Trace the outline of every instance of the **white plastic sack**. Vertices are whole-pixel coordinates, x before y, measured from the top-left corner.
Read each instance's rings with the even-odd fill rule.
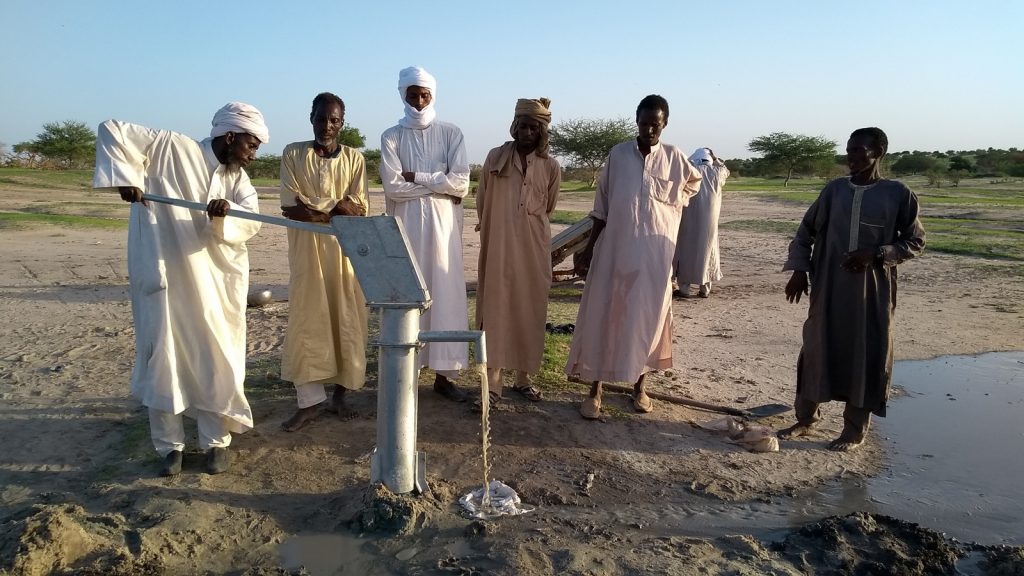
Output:
[[[492,480],[489,485],[490,507],[484,507],[482,501],[484,493],[483,487],[463,496],[459,501],[463,508],[470,517],[481,519],[493,518],[504,515],[517,515],[533,511],[533,508],[523,506],[518,495],[511,487],[497,480]]]

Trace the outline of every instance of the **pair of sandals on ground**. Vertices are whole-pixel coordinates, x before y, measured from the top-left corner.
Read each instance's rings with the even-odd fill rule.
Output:
[[[601,395],[596,396],[588,396],[583,402],[580,407],[580,413],[583,418],[594,420],[601,418]],[[653,411],[653,402],[643,389],[632,392],[632,404],[635,410],[640,413],[649,413]]]
[[[533,385],[529,375],[524,372],[515,370],[515,383],[511,388],[512,392],[516,393],[525,399],[534,402],[539,402],[543,399],[543,395],[540,389]],[[498,404],[504,400],[504,383],[502,377],[502,369],[496,369],[492,368],[487,370],[488,383],[489,387],[488,394],[488,401],[491,406]],[[482,404],[480,400],[476,400],[475,405],[479,408]]]

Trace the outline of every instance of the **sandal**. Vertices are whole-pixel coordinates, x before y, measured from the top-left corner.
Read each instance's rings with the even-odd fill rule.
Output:
[[[532,385],[527,385],[523,386],[513,386],[512,390],[528,400],[535,402],[540,402],[543,398],[542,393],[539,389]]]
[[[601,399],[598,397],[588,397],[583,402],[580,407],[581,416],[586,419],[595,420],[600,419],[601,415],[600,411],[601,407]]]
[[[633,395],[633,406],[636,411],[642,413],[650,413],[653,409],[653,404],[651,400],[645,392],[642,391]]]
[[[493,391],[489,391],[488,394],[489,403],[489,407],[493,407],[501,402],[503,398],[501,395]],[[473,402],[474,411],[478,412],[482,412],[482,398],[478,398]]]

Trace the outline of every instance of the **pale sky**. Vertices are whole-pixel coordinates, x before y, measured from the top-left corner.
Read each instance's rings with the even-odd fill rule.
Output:
[[[368,148],[379,148],[379,135],[403,114],[397,87],[398,70],[420,64],[437,77],[437,117],[462,127],[471,163],[481,163],[488,149],[505,142],[517,97],[550,97],[555,122],[570,118],[633,118],[636,105],[646,94],[657,93],[669,99],[672,116],[662,139],[688,150],[707,145],[726,158],[751,156],[745,145],[754,137],[776,131],[825,136],[843,144],[854,128],[876,125],[888,132],[892,151],[1024,147],[1024,2],[1014,1],[734,1],[703,3],[680,0],[655,1],[391,2],[300,1],[296,2],[4,0],[0,9],[4,55],[0,65],[0,142],[10,145],[34,138],[46,121],[79,120],[93,126],[110,117],[206,138],[213,113],[228,100],[244,100],[262,109],[272,136],[260,153],[279,153],[288,142],[311,139],[308,117],[311,100],[320,91],[334,91],[346,101],[346,121],[366,135]]]

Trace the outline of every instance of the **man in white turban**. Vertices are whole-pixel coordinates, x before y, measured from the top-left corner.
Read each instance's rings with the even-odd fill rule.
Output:
[[[687,298],[690,284],[699,285],[698,294],[705,299],[710,296],[712,284],[722,278],[719,254],[718,227],[723,187],[730,173],[722,160],[716,156],[711,149],[702,147],[697,149],[689,159],[702,177],[700,190],[690,201],[683,214],[682,222],[679,228],[674,264],[674,282],[677,286],[674,295]]]
[[[243,168],[253,159],[260,145],[270,139],[260,111],[245,103],[231,102],[215,114],[210,138],[199,141],[175,132],[156,130],[111,119],[98,126],[94,188],[117,188],[122,199],[131,203],[128,242],[128,269],[137,355],[131,378],[131,392],[148,408],[152,440],[157,451],[164,459],[161,474],[170,477],[181,472],[185,437],[182,413],[196,419],[200,448],[207,452],[206,471],[213,475],[229,469],[231,432],[241,433],[253,427],[252,414],[243,390],[246,344],[245,310],[249,270],[246,243],[260,228],[259,222],[223,217],[231,210],[258,212],[257,194]],[[206,204],[206,214],[161,203],[148,203],[141,196],[145,193]]]
[[[431,306],[421,317],[421,330],[464,330],[469,327],[462,250],[463,212],[462,199],[467,195],[470,171],[461,130],[452,124],[435,120],[436,80],[420,67],[410,67],[400,71],[398,91],[405,104],[405,116],[382,134],[380,171],[386,200],[386,211],[402,222],[418,265],[433,300]],[[466,401],[467,395],[454,384],[460,370],[468,365],[468,348],[466,343],[430,343],[419,353],[419,367],[427,366],[436,372],[434,390],[454,401]]]

